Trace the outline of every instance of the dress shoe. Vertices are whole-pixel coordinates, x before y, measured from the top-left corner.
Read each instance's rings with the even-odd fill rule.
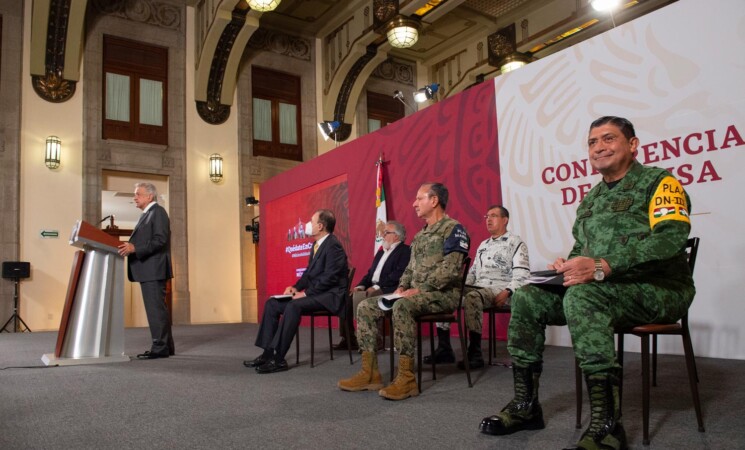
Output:
[[[150,351],[145,351],[144,353],[140,354],[137,355],[137,359],[154,359],[163,358],[167,358],[170,356],[167,354],[161,354],[153,353]]]
[[[478,357],[469,356],[468,360],[469,362],[469,369],[471,370],[484,368],[485,363],[483,358],[480,354]],[[463,361],[459,361],[457,364],[458,369],[465,370],[465,365]]]
[[[251,368],[257,368],[267,363],[271,360],[271,357],[266,356],[262,354],[258,357],[252,360],[247,360],[243,361],[243,365],[246,367]]]
[[[271,359],[266,363],[256,368],[256,372],[261,374],[272,373],[280,372],[288,370],[288,366],[287,361],[283,359],[279,361],[274,360],[276,359]]]
[[[347,350],[348,346],[348,342],[345,338],[341,338],[343,339],[337,344],[333,346],[334,351],[335,350]],[[358,344],[356,340],[357,339],[351,339],[353,340],[349,341],[351,345],[351,350],[358,350]]]

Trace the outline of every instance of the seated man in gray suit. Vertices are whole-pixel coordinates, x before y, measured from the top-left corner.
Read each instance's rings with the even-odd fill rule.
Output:
[[[271,298],[266,302],[261,323],[255,345],[263,349],[264,353],[252,360],[244,361],[245,367],[254,367],[258,373],[272,373],[289,370],[285,357],[297,332],[302,313],[326,310],[338,315],[343,311],[347,292],[348,267],[346,254],[340,242],[333,234],[336,220],[332,210],[320,209],[313,214],[310,224],[311,229],[306,231],[306,235],[312,237],[315,241],[308,265],[300,279],[292,286],[285,288],[284,295],[291,295],[292,299],[282,300]]]
[[[347,312],[347,318],[354,317],[359,303],[366,298],[391,293],[397,289],[399,281],[409,261],[411,253],[411,247],[405,244],[406,230],[402,223],[394,221],[388,221],[384,228],[383,242],[382,246],[375,255],[372,265],[367,273],[352,290],[353,300]],[[342,339],[334,348],[339,349],[347,349],[347,342],[344,333],[344,326],[339,326]],[[358,345],[354,334],[351,335],[351,342],[352,349],[357,349]],[[379,347],[382,346],[382,332],[379,336]]]

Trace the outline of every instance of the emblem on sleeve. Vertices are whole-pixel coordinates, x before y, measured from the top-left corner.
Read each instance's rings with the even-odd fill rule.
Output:
[[[666,220],[675,220],[690,223],[688,211],[688,205],[685,193],[679,181],[671,176],[667,176],[658,185],[649,205],[649,214],[650,228],[654,228],[659,223]]]

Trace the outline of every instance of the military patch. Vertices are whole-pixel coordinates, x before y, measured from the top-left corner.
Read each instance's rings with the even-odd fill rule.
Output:
[[[649,204],[649,214],[650,228],[653,229],[658,223],[668,220],[673,220],[682,221],[690,224],[688,212],[688,206],[685,193],[679,181],[671,176],[666,176],[659,184]]]
[[[443,255],[447,255],[453,252],[463,253],[467,255],[470,247],[470,239],[464,227],[460,224],[458,224],[453,229],[444,244],[443,251]]]
[[[631,206],[633,203],[633,198],[626,198],[615,201],[611,205],[611,207],[612,211],[616,212],[623,211],[628,211]]]

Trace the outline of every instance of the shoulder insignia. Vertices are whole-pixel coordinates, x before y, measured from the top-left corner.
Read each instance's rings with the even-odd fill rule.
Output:
[[[457,224],[452,230],[445,242],[443,248],[443,255],[448,255],[449,253],[456,252],[468,254],[470,243],[470,239],[465,229],[461,224]]]
[[[668,220],[675,220],[685,222],[690,224],[689,213],[689,208],[683,187],[678,180],[671,176],[666,176],[659,184],[649,204],[649,216],[650,228],[653,229],[658,223]]]

